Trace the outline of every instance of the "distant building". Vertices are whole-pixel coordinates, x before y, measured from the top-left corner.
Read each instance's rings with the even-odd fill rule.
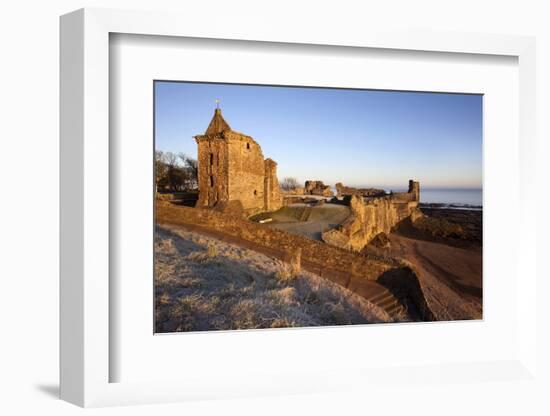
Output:
[[[251,137],[232,130],[222,116],[221,109],[217,108],[205,134],[194,136],[198,146],[198,175],[199,197],[196,207],[207,207],[216,208],[226,212],[241,213],[248,215],[264,211],[271,211],[279,209],[282,205],[282,201],[277,176],[277,163],[270,159],[264,159],[260,145]]]

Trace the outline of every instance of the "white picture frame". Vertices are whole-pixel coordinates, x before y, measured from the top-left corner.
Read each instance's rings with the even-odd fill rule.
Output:
[[[271,394],[323,392],[348,388],[352,385],[374,385],[397,378],[432,382],[440,378],[476,382],[486,379],[526,380],[536,375],[536,315],[535,290],[536,286],[535,251],[528,248],[535,241],[536,219],[528,210],[534,196],[532,179],[535,166],[535,43],[533,38],[503,35],[382,31],[378,28],[344,31],[330,35],[320,27],[312,26],[307,32],[297,29],[280,30],[277,24],[265,25],[261,32],[236,33],[231,22],[206,27],[190,15],[96,9],[83,9],[61,17],[61,324],[61,398],[82,407],[192,400],[197,398],[238,397]],[[111,33],[270,42],[341,47],[375,48],[448,53],[501,55],[517,57],[519,64],[519,115],[520,213],[517,247],[521,279],[517,294],[519,327],[517,353],[505,360],[464,363],[442,363],[436,366],[419,364],[413,369],[383,368],[331,369],[322,381],[314,374],[273,374],[265,379],[233,382],[234,374],[220,374],[219,380],[197,379],[132,383],[110,383],[110,363],[117,358],[109,348],[110,269],[109,234],[110,221],[109,200],[110,178],[109,137],[109,37]]]

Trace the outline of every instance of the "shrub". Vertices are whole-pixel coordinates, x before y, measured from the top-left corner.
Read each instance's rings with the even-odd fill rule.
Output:
[[[278,281],[282,283],[287,283],[297,278],[298,274],[298,272],[290,265],[286,263],[282,263],[279,269],[276,273],[275,276]]]
[[[201,263],[208,261],[217,257],[218,255],[218,249],[215,245],[211,244],[207,246],[206,251],[196,251],[191,253],[186,256],[187,260],[193,261]]]
[[[212,244],[209,244],[207,250],[207,257],[210,258],[214,258],[218,256],[218,250],[216,246]]]

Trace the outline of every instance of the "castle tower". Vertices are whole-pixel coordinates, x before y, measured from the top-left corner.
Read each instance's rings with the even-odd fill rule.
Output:
[[[223,210],[241,210],[248,215],[258,212],[281,208],[282,203],[276,173],[276,163],[270,159],[264,160],[261,148],[253,138],[233,130],[224,119],[220,108],[216,108],[212,119],[204,134],[195,136],[198,147],[198,174],[199,196],[197,207],[217,208]],[[269,179],[266,179],[266,173],[269,173]]]
[[[408,193],[412,194],[413,196],[414,201],[419,202],[420,200],[420,186],[418,181],[414,181],[413,179],[409,180],[409,184]]]

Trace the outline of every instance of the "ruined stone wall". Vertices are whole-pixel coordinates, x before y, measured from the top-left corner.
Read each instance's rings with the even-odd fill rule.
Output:
[[[204,137],[197,141],[198,145],[198,185],[200,192],[197,207],[213,207],[219,202],[225,202],[229,200],[228,177],[228,154],[227,143],[220,137],[216,137],[208,138]]]
[[[353,195],[350,200],[351,215],[339,226],[322,234],[322,239],[328,244],[354,251],[360,251],[380,233],[389,234],[396,225],[412,215],[417,216],[419,197],[419,183],[411,181],[410,192],[404,193],[398,193],[388,196],[366,200],[361,196]]]
[[[358,255],[349,251],[298,235],[294,235],[277,229],[268,227],[212,210],[177,206],[165,201],[157,201],[156,218],[156,223],[186,226],[192,228],[199,228],[210,230],[251,242],[271,250],[275,256],[282,252],[292,257],[300,256],[302,267],[320,276],[349,289],[359,295],[364,296],[361,288],[365,280],[381,282],[390,278],[397,272],[407,272],[410,281],[399,280],[399,287],[401,291],[409,285],[417,285],[418,278],[412,269],[405,270],[402,263],[394,259],[369,256]],[[432,320],[431,312],[427,307],[425,296],[421,287],[414,299],[417,308],[424,313],[424,320]]]
[[[380,260],[359,256],[351,252],[305,237],[292,234],[213,210],[192,208],[183,206],[177,206],[165,201],[157,201],[156,222],[160,224],[165,223],[176,225],[183,225],[204,227],[256,243],[271,249],[288,253],[294,253],[299,249],[301,250],[302,264],[308,264],[319,276],[326,276],[330,270],[331,280],[347,288],[353,273],[357,274],[359,278],[375,281],[385,272],[398,265],[385,260]]]
[[[418,203],[420,200],[420,185],[418,181],[410,180],[409,179],[409,183],[408,194],[412,195],[413,200],[417,201]]]
[[[224,134],[228,142],[228,178],[229,200],[240,200],[244,209],[247,214],[262,211],[264,206],[264,179],[265,171],[263,154],[260,147],[253,139],[247,136],[231,132]]]
[[[278,209],[282,207],[282,196],[281,194],[277,176],[277,163],[272,160],[268,158],[264,162],[264,207],[263,207],[265,211],[273,211]]]
[[[380,189],[372,188],[356,188],[345,186],[341,183],[338,183],[335,185],[336,189],[338,198],[339,197],[355,195],[358,195],[366,197],[374,197],[374,196],[378,197],[383,196],[386,194],[384,190]]]
[[[304,194],[309,195],[314,195],[330,197],[333,196],[333,192],[330,186],[325,185],[322,181],[314,180],[309,180],[305,182],[304,190]]]

